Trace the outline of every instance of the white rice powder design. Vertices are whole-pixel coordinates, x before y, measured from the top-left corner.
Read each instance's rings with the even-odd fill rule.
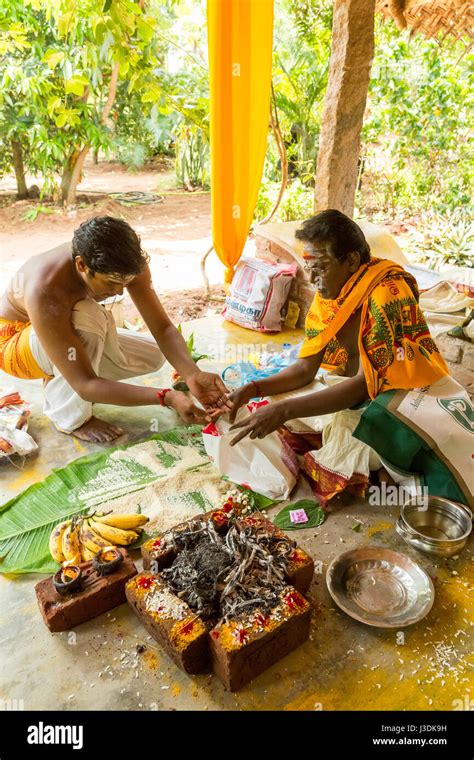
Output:
[[[163,441],[149,441],[124,450],[119,450],[111,454],[110,458],[115,464],[114,470],[108,467],[98,476],[81,489],[81,499],[90,506],[97,505],[101,512],[113,511],[119,513],[130,513],[139,510],[150,519],[145,531],[151,534],[167,530],[179,522],[189,519],[195,515],[219,506],[228,487],[215,466],[194,447],[174,445]],[[150,470],[150,474],[156,477],[155,481],[145,486],[139,485],[134,488],[126,465],[127,461],[135,461]],[[171,467],[166,467],[156,455],[161,452],[177,460]],[[78,500],[78,492],[73,495]],[[117,472],[118,478],[113,477]]]
[[[69,501],[78,503],[82,502],[84,506],[91,507],[101,503],[107,498],[113,498],[122,494],[141,489],[144,485],[136,483],[136,477],[127,466],[126,460],[122,462],[118,461],[114,467],[107,466],[94,478],[81,487],[72,489],[69,495]]]
[[[130,459],[149,469],[152,473],[159,474],[166,473],[169,469],[160,461],[159,454],[163,452],[178,461],[171,467],[177,467],[180,469],[186,469],[207,462],[208,458],[199,453],[199,451],[191,445],[183,446],[172,444],[165,441],[150,441],[134,446],[130,449],[118,450],[111,454],[110,460],[117,461]]]

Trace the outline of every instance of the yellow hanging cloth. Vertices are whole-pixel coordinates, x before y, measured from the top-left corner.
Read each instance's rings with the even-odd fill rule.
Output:
[[[273,0],[207,0],[210,94],[211,187],[212,195],[212,224],[214,249],[226,268],[225,283],[231,282],[235,265],[241,256],[253,217],[263,170],[267,142],[271,85],[273,22]]]

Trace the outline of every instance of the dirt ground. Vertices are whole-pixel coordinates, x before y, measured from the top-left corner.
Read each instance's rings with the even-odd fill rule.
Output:
[[[205,297],[199,261],[211,244],[211,219],[210,196],[208,192],[189,193],[176,188],[173,167],[168,163],[160,163],[137,173],[128,172],[120,163],[104,162],[94,166],[91,162],[86,165],[85,175],[79,189],[76,209],[65,211],[52,203],[37,200],[15,201],[15,182],[13,177],[7,177],[0,181],[0,271],[3,279],[12,274],[26,259],[71,239],[74,230],[78,225],[92,216],[106,214],[123,217],[140,234],[143,246],[150,255],[156,289],[172,320],[178,322],[221,311],[222,304]],[[129,205],[110,198],[109,193],[137,192],[158,194],[162,202]],[[210,256],[208,271],[212,294],[222,297],[220,263],[215,256]],[[138,316],[130,300],[125,298],[125,318],[133,322]],[[28,186],[38,182],[34,177],[28,177]]]

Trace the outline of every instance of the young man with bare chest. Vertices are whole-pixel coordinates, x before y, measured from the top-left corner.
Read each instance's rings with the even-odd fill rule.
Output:
[[[154,290],[146,253],[142,250],[139,237],[127,223],[119,219],[105,216],[94,218],[84,223],[76,230],[72,241],[30,259],[19,270],[0,299],[0,369],[16,377],[26,379],[44,378],[44,411],[59,430],[89,441],[106,442],[117,438],[124,430],[95,417],[92,413],[93,402],[123,406],[159,405],[173,407],[185,422],[202,422],[231,405],[225,398],[226,389],[219,375],[201,371],[191,359],[184,340],[165,312]],[[107,298],[122,294],[126,288],[152,336],[116,329],[112,315],[100,303]],[[203,409],[182,393],[171,390],[140,386],[118,381],[158,371],[166,359],[178,371]]]

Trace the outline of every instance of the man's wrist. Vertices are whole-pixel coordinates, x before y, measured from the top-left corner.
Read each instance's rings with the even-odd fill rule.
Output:
[[[194,364],[194,367],[190,368],[189,371],[182,375],[183,378],[188,384],[190,380],[191,380],[198,376],[202,371],[198,366]]]
[[[282,422],[285,422],[289,420],[294,419],[295,415],[294,411],[292,407],[292,403],[291,400],[285,400],[277,402],[277,403],[280,408],[282,417]]]
[[[264,394],[261,388],[261,383],[255,381],[251,381],[244,386],[246,400],[249,401],[253,398],[262,397]]]
[[[156,396],[160,405],[169,408],[173,408],[177,397],[180,393],[171,389],[163,389],[157,392]]]
[[[172,388],[164,388],[164,389],[157,390],[155,395],[158,400],[160,405],[162,406],[166,406],[166,398],[168,394],[172,392]]]

